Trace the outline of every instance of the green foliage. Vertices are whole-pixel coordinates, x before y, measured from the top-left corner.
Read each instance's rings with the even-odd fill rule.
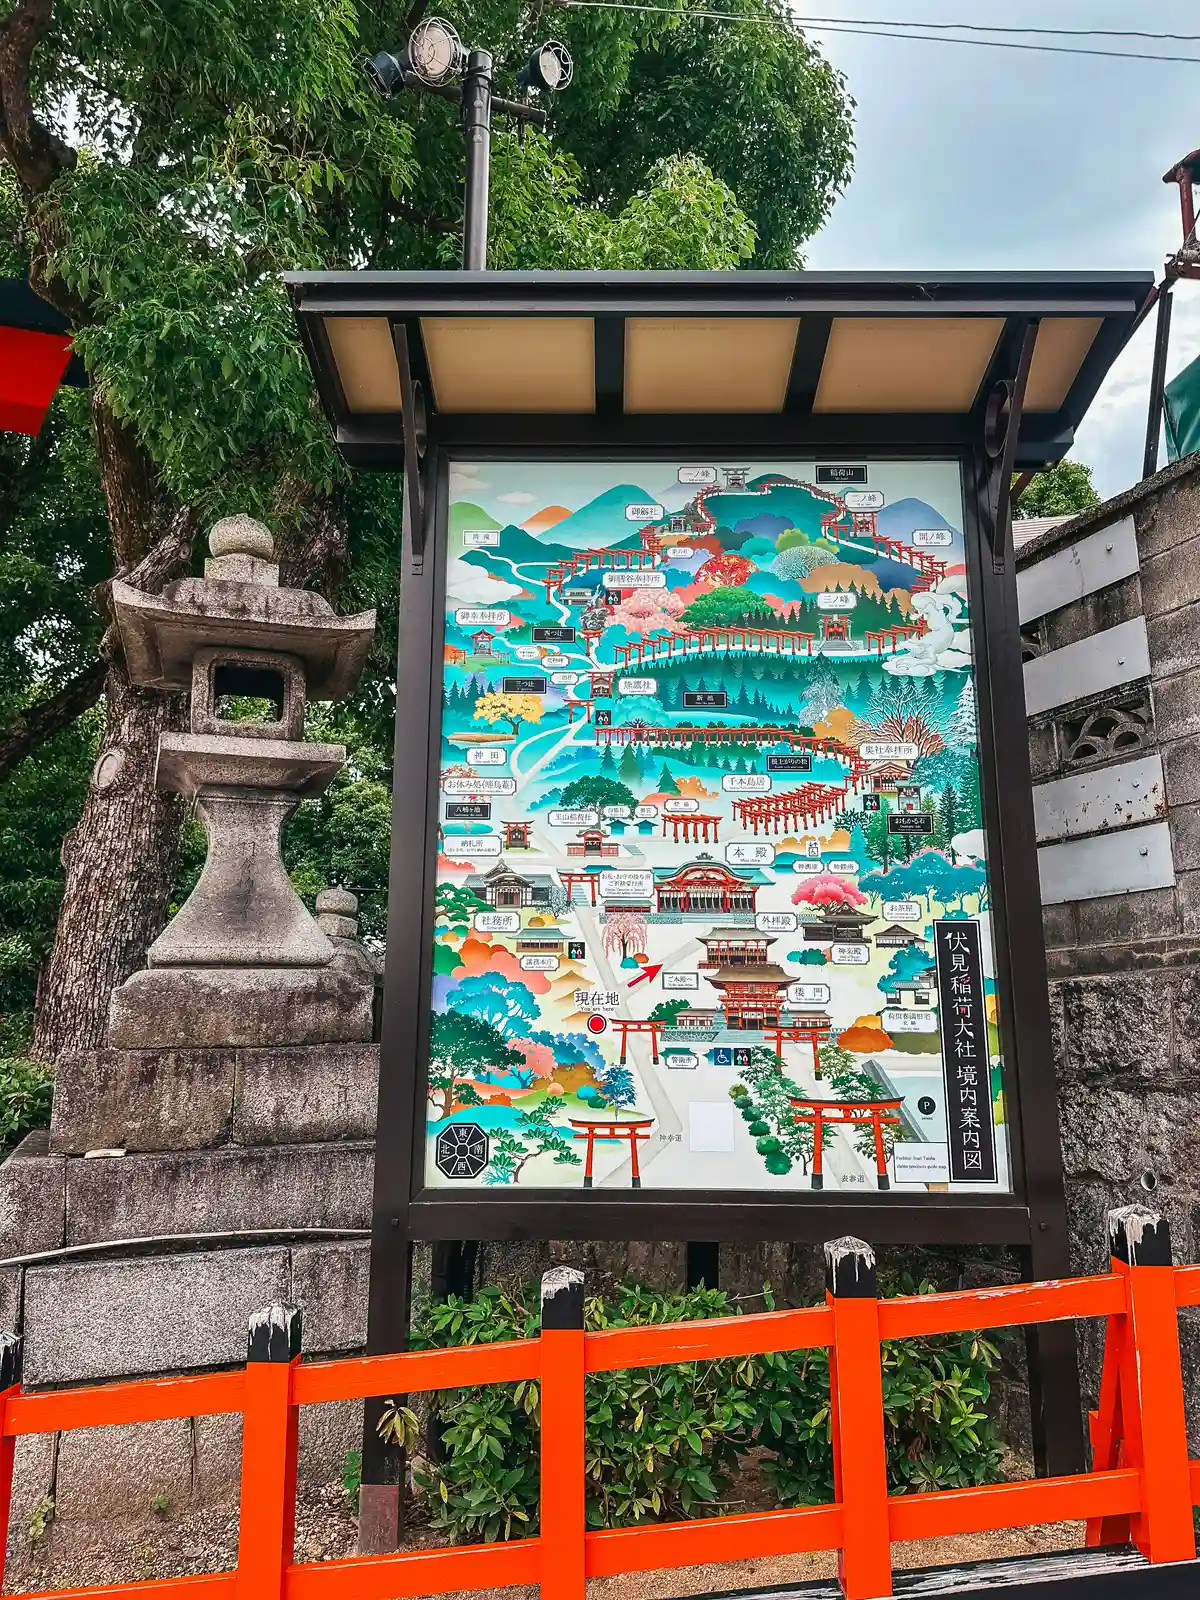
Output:
[[[751,1452],[763,1454],[783,1505],[819,1503],[833,1500],[828,1360],[824,1350],[597,1373],[585,1380],[587,1523],[594,1528],[717,1514]],[[438,1392],[431,1407],[444,1448],[443,1460],[424,1462],[413,1475],[434,1524],[461,1541],[524,1537],[537,1531],[540,1386],[528,1382]],[[993,1345],[968,1333],[882,1344],[889,1483],[894,1493],[992,1482],[998,1475],[1000,1449],[985,1410],[998,1354]],[[533,1286],[521,1297],[490,1287],[469,1301],[454,1297],[419,1307],[413,1334],[414,1348],[483,1344],[538,1334],[538,1297]],[[740,1313],[723,1291],[701,1289],[672,1295],[624,1282],[608,1300],[589,1299],[584,1310],[588,1329],[684,1322]]]
[[[358,1450],[349,1450],[345,1455],[341,1480],[351,1514],[357,1515],[359,1508],[362,1479],[362,1452]]]
[[[49,188],[0,161],[0,268],[11,273],[34,261],[41,286],[74,305],[75,343],[89,370],[91,392],[61,390],[37,439],[0,438],[0,734],[94,663],[103,624],[91,591],[142,555],[139,531],[162,525],[173,500],[190,501],[207,517],[248,509],[297,546],[326,518],[349,529],[343,571],[336,560],[314,580],[342,612],[377,607],[380,631],[353,702],[325,716],[328,735],[349,745],[352,765],[321,800],[304,804],[284,835],[287,864],[304,895],[336,882],[359,894],[362,934],[384,932],[401,484],[398,475],[344,474],[316,405],[281,276],[288,269],[456,265],[463,155],[457,108],[413,93],[385,105],[369,94],[359,66],[363,52],[402,41],[410,11],[395,0],[206,0],[153,9],[98,0],[55,0],[42,36],[32,37],[31,100],[47,126],[46,152],[73,144]],[[742,265],[792,266],[850,177],[852,103],[841,79],[775,0],[731,0],[751,24],[731,27],[693,16],[679,0],[675,12],[568,10],[554,24],[585,68],[551,110],[547,132],[496,130],[492,162],[491,267],[732,269]],[[5,1014],[28,1013],[62,893],[58,846],[79,815],[97,728],[84,720],[30,757],[0,791],[0,934],[21,935],[28,949]],[[92,429],[92,406],[124,423],[149,459],[143,505],[115,486],[132,517],[111,527]],[[541,26],[509,5],[483,0],[468,13],[449,8],[464,37],[493,51],[505,95]],[[178,905],[198,873],[201,853],[193,833],[173,899]]]
[[[717,587],[691,601],[680,615],[680,621],[691,628],[718,626],[735,626],[741,623],[752,623],[775,615],[769,602],[752,590],[733,587]]]
[[[10,1148],[18,1144],[27,1134],[35,1129],[49,1126],[53,1091],[53,1080],[50,1070],[44,1065],[21,1056],[0,1054],[0,1147]]]
[[[1014,508],[1014,516],[1018,518],[1035,518],[1073,515],[1100,505],[1100,497],[1093,484],[1093,468],[1081,462],[1063,460],[1054,466],[1034,475]]]
[[[595,775],[589,775],[574,780],[564,787],[560,804],[566,808],[593,807],[601,808],[608,805],[622,805],[634,809],[637,804],[636,796],[625,784],[614,779]],[[611,756],[611,745],[605,751]]]

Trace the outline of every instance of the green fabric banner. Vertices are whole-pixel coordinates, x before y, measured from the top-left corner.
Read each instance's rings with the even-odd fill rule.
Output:
[[[1196,358],[1165,387],[1165,428],[1169,462],[1183,457],[1200,451],[1200,358]]]

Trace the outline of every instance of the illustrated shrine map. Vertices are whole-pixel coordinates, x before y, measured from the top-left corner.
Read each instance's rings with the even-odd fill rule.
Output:
[[[996,1006],[959,469],[954,461],[739,463],[687,461],[453,463],[450,477],[426,1183],[440,1187],[907,1192],[1008,1190],[1010,1177]]]

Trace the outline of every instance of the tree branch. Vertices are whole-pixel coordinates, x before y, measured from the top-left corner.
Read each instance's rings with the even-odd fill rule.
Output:
[[[14,722],[0,732],[0,783],[26,757],[47,740],[66,728],[98,701],[102,692],[107,671],[106,663],[97,659],[54,695],[19,714]]]
[[[39,121],[34,111],[31,88],[31,62],[33,54],[49,27],[54,0],[17,0],[0,30],[0,149],[6,155],[24,189],[33,196],[43,193],[60,173],[76,165],[76,152]]]

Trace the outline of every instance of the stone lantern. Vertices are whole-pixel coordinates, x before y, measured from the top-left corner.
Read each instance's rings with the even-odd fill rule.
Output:
[[[165,691],[190,690],[190,730],[159,737],[156,786],[191,798],[208,835],[207,859],[193,893],[147,952],[148,966],[115,991],[110,1008],[109,1044],[117,1048],[181,1048],[217,1045],[282,1045],[370,1039],[372,984],[363,969],[341,958],[327,931],[308,912],[287,875],[280,853],[281,829],[302,800],[322,794],[345,763],[345,747],[303,740],[306,701],[338,701],[354,691],[375,632],[375,612],[341,619],[316,592],[280,587],[272,535],[263,525],[242,514],[218,522],[211,530],[204,577],[178,579],[158,597],[114,581],[112,601],[132,682]],[[251,697],[271,708],[266,720],[234,720],[224,713],[230,697]]]

